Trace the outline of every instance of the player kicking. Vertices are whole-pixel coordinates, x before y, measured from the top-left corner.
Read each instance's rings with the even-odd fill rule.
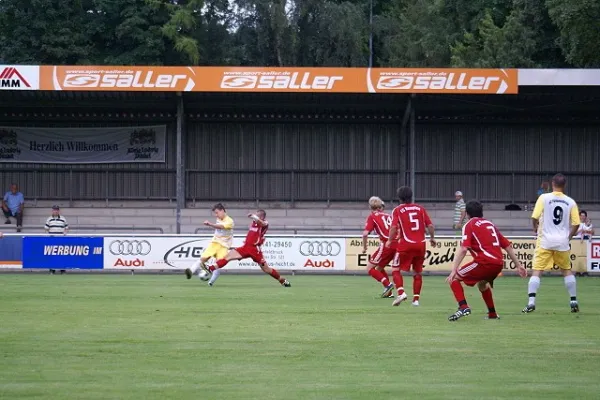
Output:
[[[257,209],[256,214],[247,214],[253,221],[251,224],[243,246],[230,250],[224,257],[220,258],[216,261],[216,266],[210,266],[209,270],[213,275],[210,282],[214,282],[213,278],[215,273],[218,273],[220,269],[226,266],[230,261],[251,258],[254,262],[258,264],[264,273],[268,274],[278,281],[283,287],[290,287],[291,285],[289,281],[280,275],[276,269],[269,267],[262,253],[261,247],[265,240],[265,235],[268,229],[269,225],[266,219],[266,211]]]
[[[471,200],[466,206],[466,213],[469,220],[463,227],[461,247],[456,254],[452,271],[447,280],[458,303],[458,310],[447,318],[451,322],[471,314],[471,309],[466,301],[462,283],[471,286],[477,285],[479,290],[488,309],[488,319],[500,319],[495,309],[492,293],[493,281],[503,269],[503,258],[502,249],[504,249],[517,268],[519,275],[524,278],[527,276],[527,271],[518,260],[510,243],[498,230],[493,223],[483,218],[483,211],[481,203]],[[473,257],[473,261],[459,267],[468,251]]]
[[[194,263],[192,267],[184,270],[188,280],[202,268],[208,272],[208,270],[205,264],[209,259],[213,257],[217,259],[224,258],[227,254],[232,244],[234,223],[233,219],[227,215],[225,207],[220,202],[211,209],[216,217],[216,223],[212,223],[208,221],[204,221],[204,225],[208,226],[215,229],[214,235],[210,243],[201,255],[200,260]],[[210,286],[218,277],[219,273],[211,275]]]
[[[410,271],[412,265],[413,275],[413,306],[419,306],[420,294],[422,287],[422,273],[426,250],[426,230],[429,234],[431,246],[437,245],[434,236],[435,230],[426,209],[419,205],[413,203],[413,193],[410,187],[404,186],[399,188],[397,193],[401,203],[392,211],[392,223],[389,233],[390,237],[398,237],[397,248],[392,265],[392,275],[397,292],[397,296],[392,305],[397,306],[407,299],[403,286],[403,277],[401,271]],[[385,245],[391,247],[391,242]]]
[[[384,212],[385,203],[378,197],[373,196],[369,200],[369,204],[371,211],[366,220],[365,226],[362,237],[363,241],[363,254],[367,253],[368,237],[371,232],[375,231],[378,235],[380,239],[380,247],[369,258],[367,265],[367,271],[371,277],[382,284],[384,288],[381,298],[393,297],[393,285],[390,280],[385,268],[393,259],[395,254],[397,242],[395,239],[391,241],[390,247],[385,246],[388,241],[390,241],[389,231],[391,223],[391,216]]]
[[[538,237],[532,266],[533,272],[528,285],[528,294],[529,298],[528,305],[521,311],[527,314],[536,310],[536,295],[541,283],[541,276],[543,272],[551,269],[555,265],[560,268],[564,277],[564,282],[570,297],[570,308],[573,313],[579,312],[579,306],[576,295],[576,280],[571,270],[570,257],[570,241],[577,232],[580,224],[579,212],[576,202],[564,193],[567,181],[565,176],[557,173],[552,180],[553,192],[541,195],[537,201],[532,216],[534,230],[538,233]]]

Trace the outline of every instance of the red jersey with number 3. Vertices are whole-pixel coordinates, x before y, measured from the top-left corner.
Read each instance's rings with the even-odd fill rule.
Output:
[[[503,265],[503,250],[512,244],[499,231],[492,222],[482,218],[471,218],[463,228],[463,234],[461,246],[468,248],[475,262],[484,265]]]
[[[265,235],[267,231],[269,226],[267,221],[263,221],[264,226],[259,225],[256,221],[253,221],[250,227],[245,240],[244,245],[247,246],[260,246],[264,243],[265,239]]]
[[[379,237],[382,244],[389,240],[389,232],[391,225],[392,218],[388,213],[376,211],[371,213],[366,219],[365,228],[366,231],[371,232],[375,231]]]
[[[426,227],[433,224],[425,208],[416,204],[403,204],[394,208],[392,215],[392,225],[398,227],[399,234],[398,251],[420,247],[425,247],[426,235]]]

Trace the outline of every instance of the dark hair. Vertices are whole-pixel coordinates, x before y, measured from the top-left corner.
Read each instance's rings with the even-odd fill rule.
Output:
[[[260,217],[262,213],[262,218],[266,218],[266,211],[262,209],[258,209],[257,212],[257,213],[259,217]]]
[[[478,201],[476,200],[470,200],[466,205],[466,211],[467,215],[471,218],[482,218],[483,216],[483,208],[482,204]]]
[[[220,210],[225,211],[226,211],[226,210],[222,203],[218,203],[213,206],[212,211]]]
[[[580,214],[584,214],[587,218],[588,215],[586,211],[584,210],[580,210]]]
[[[413,198],[413,193],[411,188],[407,186],[403,186],[397,189],[397,195],[399,199],[402,203],[411,203]]]
[[[559,173],[558,172],[552,179],[552,183],[557,187],[563,189],[566,187],[567,179],[563,174]]]

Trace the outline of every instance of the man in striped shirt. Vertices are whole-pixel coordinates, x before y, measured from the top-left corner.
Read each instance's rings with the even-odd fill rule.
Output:
[[[463,198],[463,193],[460,191],[456,191],[455,195],[456,203],[454,208],[453,225],[453,229],[462,232],[462,228],[467,219],[466,216],[466,206],[465,202]]]
[[[66,235],[69,229],[67,221],[64,216],[60,215],[60,209],[58,205],[54,205],[52,208],[52,214],[46,221],[45,226],[45,230],[47,234],[54,235]],[[50,273],[53,274],[56,272],[54,269],[50,269]],[[61,274],[65,273],[67,270],[60,270]]]
[[[46,221],[45,225],[45,229],[46,233],[53,235],[64,235],[68,233],[69,227],[67,221],[64,216],[60,215],[60,210],[59,206],[55,205],[52,208],[52,214]]]

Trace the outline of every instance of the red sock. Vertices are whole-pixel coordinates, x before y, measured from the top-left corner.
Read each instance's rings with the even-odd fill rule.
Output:
[[[393,270],[392,273],[393,278],[395,286],[397,290],[398,295],[402,295],[404,293],[403,282],[403,278],[400,270]]]
[[[225,259],[220,259],[216,261],[216,264],[218,268],[222,268],[226,266],[227,265],[229,261]]]
[[[422,287],[422,275],[416,273],[413,278],[413,293],[414,291],[413,301],[415,301],[419,300]]]
[[[455,280],[451,282],[450,286],[452,290],[456,300],[458,302],[459,308],[467,308],[468,306],[465,298],[464,291],[462,285],[460,281]]]
[[[282,283],[286,280],[283,278],[282,278],[277,270],[273,268],[271,268],[271,272],[270,274],[273,278],[277,280],[281,283]]]
[[[388,285],[383,284],[384,279],[385,279],[383,275],[380,271],[375,268],[371,268],[368,272],[370,276],[374,278],[376,281],[381,282],[384,286],[384,287]]]
[[[390,277],[387,273],[384,267],[381,271],[379,271],[385,280],[381,281],[382,284],[383,282],[383,286],[386,286],[390,284]]]
[[[490,316],[497,316],[493,299],[492,291],[489,287],[488,289],[482,292],[481,293],[482,296],[485,303],[488,308],[489,317]]]

